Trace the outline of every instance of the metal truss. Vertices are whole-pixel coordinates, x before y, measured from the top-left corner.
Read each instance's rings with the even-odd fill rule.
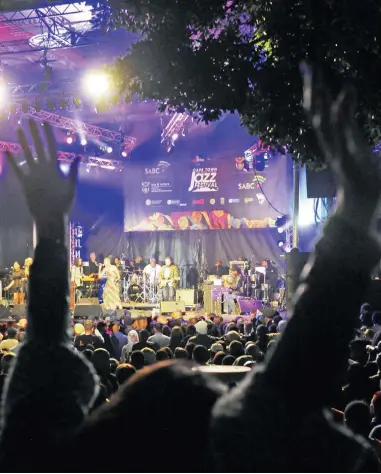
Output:
[[[8,91],[11,96],[13,100],[17,100],[26,96],[31,95],[35,97],[39,95],[46,95],[47,92],[49,92],[49,98],[54,94],[61,95],[59,96],[82,92],[83,88],[78,86],[76,81],[68,78],[53,83],[49,81],[44,81],[27,84],[21,84],[11,83],[7,85]]]
[[[82,133],[89,137],[94,137],[107,142],[118,142],[124,145],[124,147],[129,154],[135,146],[137,140],[133,137],[127,136],[121,133],[102,128],[94,125],[90,125],[70,118],[65,117],[46,111],[37,111],[33,108],[30,107],[26,113],[22,112],[21,107],[18,103],[16,109],[16,112],[23,113],[24,116],[34,118],[42,122],[46,122],[55,127],[60,128],[77,133]]]
[[[92,18],[92,14],[86,19],[75,20],[75,16],[71,22],[69,18],[72,15],[78,15],[86,11],[93,12],[93,7],[88,10],[84,9],[85,2],[78,2],[59,5],[50,6],[25,10],[19,10],[8,13],[4,13],[0,15],[0,24],[15,24],[19,29],[34,27],[40,27],[41,33],[31,39],[21,39],[17,40],[0,42],[0,55],[45,51],[63,48],[67,48],[90,45],[96,42],[92,39],[88,38],[84,33],[93,29]]]
[[[83,155],[71,152],[57,151],[57,160],[60,161],[70,163],[76,159],[76,158],[80,158],[81,162],[92,168],[99,168],[112,171],[122,171],[123,167],[123,163],[117,160],[107,158]],[[4,152],[8,151],[12,153],[16,154],[20,153],[22,149],[20,145],[16,143],[0,141],[0,152]]]
[[[174,136],[178,136],[181,132],[182,133],[184,128],[185,122],[189,119],[189,115],[182,113],[175,113],[171,118],[169,122],[163,131],[161,136],[162,138],[162,142],[169,140],[169,141],[174,139]]]

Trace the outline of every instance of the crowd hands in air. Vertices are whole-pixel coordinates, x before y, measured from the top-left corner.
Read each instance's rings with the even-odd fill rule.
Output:
[[[379,174],[354,120],[355,98],[352,90],[346,88],[334,101],[308,65],[303,65],[305,108],[311,120],[323,152],[334,173],[338,188],[338,204],[303,274],[287,324],[278,317],[226,323],[212,315],[186,324],[180,319],[172,319],[167,325],[155,320],[144,329],[134,330],[126,317],[124,328],[116,321],[83,322],[70,327],[68,304],[68,263],[65,243],[66,221],[74,197],[78,162],[73,163],[68,176],[63,176],[57,167],[55,142],[50,127],[45,125],[46,151],[33,121],[30,126],[38,159],[34,161],[23,132],[19,130],[19,138],[29,169],[27,176],[16,164],[15,157],[8,155],[9,161],[19,179],[37,228],[38,241],[29,281],[28,321],[9,328],[1,343],[2,427],[0,446],[0,465],[4,471],[147,472],[177,471],[208,472],[378,471],[380,465],[381,417],[381,316],[366,305],[361,307],[371,271],[381,258],[381,245],[371,229],[380,194]],[[208,366],[216,369],[220,366],[245,366],[250,368],[244,381],[227,383],[193,367]]]

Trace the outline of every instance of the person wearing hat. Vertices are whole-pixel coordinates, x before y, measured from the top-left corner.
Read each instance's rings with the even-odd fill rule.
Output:
[[[224,348],[222,344],[218,342],[214,342],[216,343],[213,343],[209,350],[210,354],[210,358],[208,362],[208,364],[212,364],[213,359],[216,353],[219,352],[224,351]]]
[[[75,337],[74,344],[75,348],[79,350],[79,351],[83,351],[88,345],[92,345],[96,349],[102,347],[102,342],[100,338],[94,334],[94,326],[92,320],[86,320],[83,325],[84,331],[80,334]]]
[[[213,343],[216,342],[216,338],[212,337],[207,334],[208,329],[208,325],[206,321],[200,320],[202,321],[197,322],[194,326],[196,330],[196,336],[190,338],[189,341],[190,342],[194,343],[196,345],[201,345],[207,348],[208,349],[210,349]]]

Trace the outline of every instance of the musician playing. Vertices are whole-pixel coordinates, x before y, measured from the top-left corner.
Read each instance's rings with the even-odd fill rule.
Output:
[[[99,267],[99,265],[96,259],[96,255],[95,252],[91,252],[89,256],[90,258],[89,264],[88,268],[89,276],[94,276],[98,275]]]
[[[244,290],[244,277],[239,267],[233,266],[231,270],[231,273],[224,286],[228,289],[228,292],[225,292],[224,297],[224,312],[230,314],[235,310],[236,299],[237,295],[242,295]]]
[[[71,270],[71,282],[74,283],[75,287],[75,303],[78,303],[82,296],[82,280],[84,275],[83,270],[82,260],[81,258],[77,258]]]
[[[6,291],[12,290],[11,291],[13,294],[14,300],[14,304],[24,304],[24,282],[23,284],[24,273],[19,264],[16,260],[12,267],[12,279],[9,285],[3,289]]]
[[[33,263],[33,258],[29,257],[25,259],[24,264],[24,279],[23,277],[24,287],[25,298],[27,301],[28,297],[28,283],[30,274],[30,270],[31,266]]]
[[[213,267],[209,273],[210,275],[214,275],[220,278],[224,275],[228,275],[229,273],[228,269],[222,265],[222,264],[221,260],[216,260],[215,266]]]
[[[145,264],[142,257],[141,256],[137,256],[135,259],[134,264],[134,271],[137,272],[142,273],[146,265]]]
[[[165,257],[165,265],[161,269],[159,275],[159,288],[161,289],[163,301],[174,300],[175,298],[176,287],[178,283],[179,279],[179,274],[178,267],[173,264],[170,257]]]
[[[150,263],[146,266],[145,267],[143,271],[144,280],[148,282],[150,285],[154,286],[158,284],[161,269],[161,265],[157,264],[156,257],[155,259],[154,257],[150,259]]]

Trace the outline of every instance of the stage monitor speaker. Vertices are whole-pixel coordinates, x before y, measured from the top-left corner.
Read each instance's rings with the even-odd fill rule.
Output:
[[[103,310],[103,316],[104,318],[108,317],[112,320],[121,320],[124,316],[124,310],[122,309],[118,309],[114,310]]]
[[[93,320],[96,319],[100,319],[102,316],[102,308],[98,301],[98,305],[76,305],[76,306],[74,310],[74,318],[77,319],[77,318]]]
[[[239,300],[238,298],[238,303],[240,314],[250,314],[254,311],[258,310],[262,312],[263,305],[261,301],[262,300],[257,300],[250,298],[240,298]]]
[[[323,170],[319,171],[315,171],[307,168],[306,172],[306,176],[307,198],[330,198],[335,197],[336,193],[336,185],[333,178],[332,172],[328,169]]]
[[[193,289],[180,289],[176,290],[176,301],[182,301],[184,302],[186,306],[191,306],[195,304],[195,290]]]
[[[6,320],[10,317],[12,317],[12,315],[11,311],[7,307],[2,304],[0,306],[0,320]]]
[[[19,320],[27,317],[27,309],[25,304],[19,304],[13,306],[12,313],[13,318],[18,322]]]
[[[180,311],[185,314],[185,305],[184,301],[162,301],[160,304],[160,312],[163,313],[171,313],[175,311]]]
[[[98,305],[100,304],[98,298],[82,298],[78,301],[77,305]]]

